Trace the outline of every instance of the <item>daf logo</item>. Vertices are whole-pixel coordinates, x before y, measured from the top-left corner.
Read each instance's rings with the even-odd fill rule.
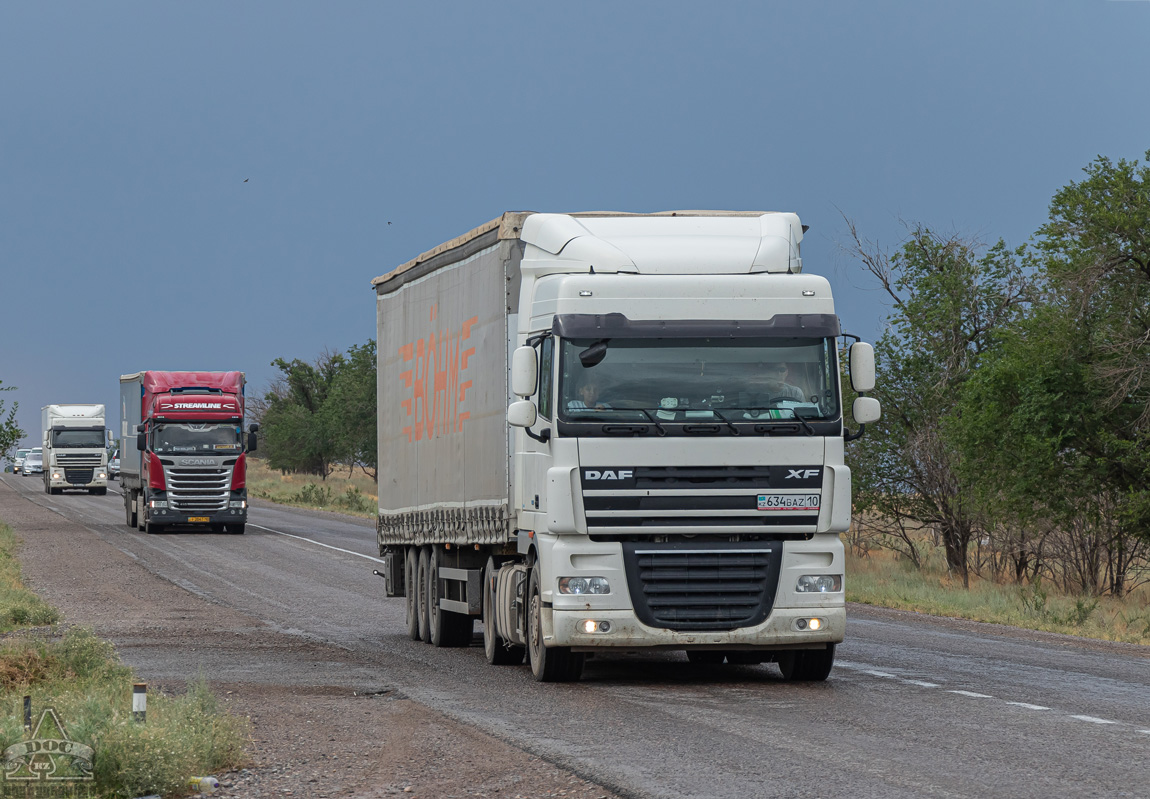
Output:
[[[607,470],[603,471],[595,470],[585,470],[584,477],[587,480],[626,480],[633,478],[633,470]]]
[[[216,465],[214,460],[197,458],[185,458],[181,460],[181,465],[190,466],[212,466]]]
[[[805,479],[819,476],[819,470],[815,469],[801,470],[789,469],[785,479]]]

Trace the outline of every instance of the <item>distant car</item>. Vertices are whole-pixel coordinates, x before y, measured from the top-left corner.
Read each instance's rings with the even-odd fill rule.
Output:
[[[27,454],[22,465],[23,473],[26,476],[35,473],[43,474],[43,467],[42,450],[36,447]]]
[[[31,452],[31,448],[21,448],[16,451],[13,470],[14,474],[21,474],[24,461],[28,453]]]
[[[113,479],[119,477],[120,467],[120,463],[119,450],[115,450],[109,459],[108,464],[108,475],[109,479]]]

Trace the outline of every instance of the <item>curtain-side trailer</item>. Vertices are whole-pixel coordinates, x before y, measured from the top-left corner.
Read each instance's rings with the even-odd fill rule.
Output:
[[[377,278],[379,503],[377,538],[389,595],[406,595],[408,634],[439,646],[467,645],[480,618],[487,658],[494,665],[527,661],[539,681],[578,680],[587,655],[612,649],[682,649],[693,662],[777,663],[788,680],[825,680],[845,630],[843,533],[850,522],[850,472],[844,462],[844,444],[880,415],[877,400],[860,395],[852,409],[858,432],[844,426],[837,342],[842,334],[827,280],[802,273],[800,219],[787,213],[685,211],[654,214],[560,214],[508,213]],[[861,394],[874,388],[873,350],[857,342],[849,348],[852,385]]]

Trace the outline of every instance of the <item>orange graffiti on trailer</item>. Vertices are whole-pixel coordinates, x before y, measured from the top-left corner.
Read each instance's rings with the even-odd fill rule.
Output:
[[[399,377],[412,394],[400,403],[411,423],[402,429],[409,442],[429,440],[435,437],[460,432],[471,413],[459,410],[473,381],[460,379],[475,351],[474,346],[464,349],[464,344],[470,337],[471,329],[479,320],[474,316],[463,322],[457,333],[446,329],[434,331],[428,336],[399,348],[399,354],[404,364],[412,363],[411,367],[400,373]],[[435,321],[437,308],[431,307],[430,320]]]

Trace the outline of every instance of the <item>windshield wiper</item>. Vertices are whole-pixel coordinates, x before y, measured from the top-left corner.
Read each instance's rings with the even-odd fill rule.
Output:
[[[659,436],[666,436],[666,431],[655,417],[651,415],[651,413],[645,409],[639,407],[639,409],[654,425]]]
[[[717,410],[711,407],[711,413],[713,414],[726,424],[731,431],[732,435],[739,436],[740,432],[737,427]]]

